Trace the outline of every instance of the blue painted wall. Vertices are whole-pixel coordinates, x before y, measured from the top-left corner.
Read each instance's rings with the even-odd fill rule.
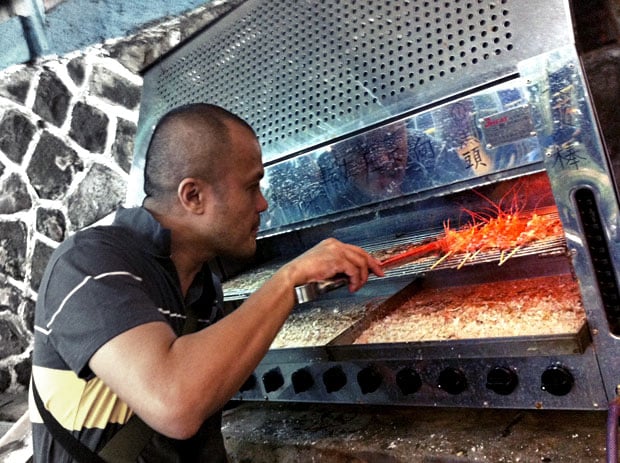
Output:
[[[0,69],[12,64],[28,61],[31,55],[25,36],[21,18],[17,17],[12,17],[0,24]]]
[[[0,69],[10,65],[25,62],[41,54],[55,54],[62,55],[113,38],[123,37],[131,34],[149,23],[188,12],[210,1],[204,0],[68,0],[51,9],[43,18],[40,30],[33,36],[32,28],[27,25],[29,18],[14,17],[0,23]],[[45,50],[37,50],[37,43],[43,42]]]

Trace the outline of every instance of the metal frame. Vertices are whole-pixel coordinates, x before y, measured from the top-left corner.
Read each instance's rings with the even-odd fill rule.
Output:
[[[601,409],[613,398],[620,383],[617,328],[620,255],[618,229],[620,215],[616,190],[574,43],[568,5],[564,0],[455,1],[436,6],[423,1],[269,2],[251,0],[173,51],[146,72],[128,203],[140,203],[144,157],[154,125],[165,111],[188,102],[207,101],[224,106],[246,118],[257,130],[263,145],[266,168],[266,192],[284,190],[275,173],[284,166],[297,173],[294,191],[307,198],[322,188],[331,189],[337,182],[309,179],[308,170],[298,168],[306,161],[318,162],[321,155],[407,121],[414,131],[433,137],[430,162],[440,154],[454,163],[406,172],[414,185],[403,191],[388,192],[352,205],[305,205],[299,210],[296,196],[269,196],[272,208],[282,211],[282,217],[267,216],[260,233],[258,262],[267,257],[284,258],[330,234],[344,239],[363,240],[376,231],[369,223],[380,223],[394,235],[404,232],[412,216],[424,221],[442,208],[427,212],[422,206],[499,181],[540,172],[548,174],[565,232],[568,265],[578,279],[588,325],[576,335],[372,346],[332,346],[271,350],[236,398],[252,400],[528,408]],[[368,291],[388,297],[411,281],[401,275],[368,285]],[[509,395],[496,392],[488,375],[497,367],[504,378],[516,375],[517,383]],[[518,93],[513,105],[485,105],[506,90]],[[484,152],[485,168],[477,172],[470,156]],[[402,370],[410,387],[419,375],[420,387],[403,390]],[[223,273],[236,271],[223,263]],[[463,110],[458,120],[448,115]],[[464,150],[473,137],[476,146]]]

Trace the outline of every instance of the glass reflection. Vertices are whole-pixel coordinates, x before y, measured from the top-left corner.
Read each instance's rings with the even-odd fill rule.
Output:
[[[269,210],[264,214],[262,230],[270,230],[297,224],[312,219],[410,194],[538,161],[541,155],[537,138],[530,133],[531,118],[522,93],[519,89],[508,88],[463,99],[414,116],[379,127],[267,167],[262,189],[269,203]],[[479,123],[486,119],[491,124],[507,123],[500,128],[508,141],[493,145],[485,141],[485,130]],[[486,133],[498,135],[487,128]]]

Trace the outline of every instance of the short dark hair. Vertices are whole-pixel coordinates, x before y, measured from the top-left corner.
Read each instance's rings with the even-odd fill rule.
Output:
[[[186,177],[198,177],[210,182],[216,180],[218,163],[229,153],[230,136],[227,123],[236,123],[246,128],[256,136],[252,128],[245,120],[223,108],[212,104],[202,103],[193,103],[174,108],[161,117],[152,135],[146,156],[144,178],[144,189],[147,197],[158,200],[174,194],[180,182]]]

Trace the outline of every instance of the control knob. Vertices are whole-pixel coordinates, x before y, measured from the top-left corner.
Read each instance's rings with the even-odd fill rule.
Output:
[[[565,367],[559,364],[548,367],[541,375],[541,389],[554,395],[561,396],[568,394],[574,384],[574,378],[570,371]]]
[[[486,387],[496,393],[502,395],[509,395],[514,391],[518,384],[518,377],[515,371],[505,366],[495,366],[488,372],[487,377]]]

